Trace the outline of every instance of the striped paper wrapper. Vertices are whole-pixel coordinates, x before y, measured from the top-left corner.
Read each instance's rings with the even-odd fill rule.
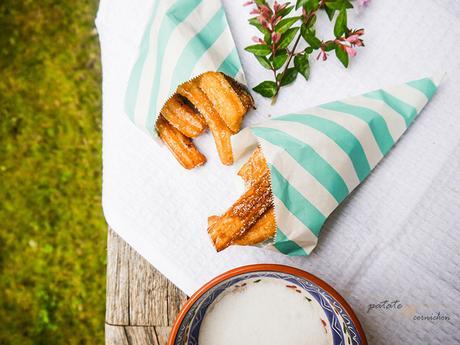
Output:
[[[244,129],[232,138],[235,159],[260,145],[269,166],[274,203],[277,231],[274,241],[262,246],[293,256],[304,256],[310,254],[316,245],[321,228],[330,214],[370,173],[373,169],[390,150],[433,96],[439,84],[441,78],[424,78],[396,86],[377,90],[339,101],[332,102],[298,112],[277,117]]]
[[[140,128],[154,138],[157,135],[154,126],[159,113],[163,105],[181,83],[185,82],[207,71],[220,71],[244,84],[244,76],[233,38],[230,31],[222,4],[220,0],[154,0],[151,17],[148,22],[142,38],[139,54],[131,73],[125,98],[125,110],[130,119]]]

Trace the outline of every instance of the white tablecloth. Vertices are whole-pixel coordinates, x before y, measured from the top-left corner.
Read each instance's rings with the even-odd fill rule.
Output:
[[[256,97],[258,109],[247,116],[246,123],[253,123],[268,116],[288,112],[381,87],[445,71],[445,79],[436,95],[407,133],[367,180],[334,213],[322,231],[319,245],[310,257],[293,258],[253,248],[230,248],[219,254],[214,252],[206,233],[207,216],[224,211],[238,196],[236,167],[226,168],[220,165],[210,135],[201,137],[197,142],[208,158],[206,166],[190,173],[179,167],[168,151],[132,125],[123,112],[123,99],[129,73],[136,56],[140,39],[151,9],[151,0],[102,0],[96,22],[101,41],[103,73],[103,206],[107,222],[131,245],[184,292],[190,294],[212,277],[226,270],[243,264],[263,262],[280,263],[302,268],[328,281],[349,301],[363,324],[371,344],[460,344],[460,239],[460,1],[436,0],[372,0],[367,8],[349,18],[349,26],[366,28],[365,48],[361,49],[348,70],[343,69],[332,55],[328,62],[312,61],[312,79],[307,83],[300,78],[290,87],[282,90],[277,106],[270,106],[267,100]],[[262,80],[264,72],[251,56],[243,51],[253,34],[246,22],[248,9],[241,6],[243,1],[223,0],[229,22],[234,35],[249,85],[253,87]],[[402,309],[375,309],[368,312],[368,305],[386,301],[400,300]],[[414,320],[414,316],[435,315],[439,313],[450,320]]]

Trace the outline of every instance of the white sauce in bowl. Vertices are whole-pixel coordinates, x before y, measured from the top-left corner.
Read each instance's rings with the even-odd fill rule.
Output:
[[[331,344],[332,340],[320,318],[327,322],[324,313],[315,300],[310,295],[310,301],[306,298],[307,293],[294,286],[288,287],[286,281],[274,278],[263,278],[259,281],[252,279],[243,287],[230,288],[223,292],[209,307],[201,324],[199,335],[199,345],[324,345]]]

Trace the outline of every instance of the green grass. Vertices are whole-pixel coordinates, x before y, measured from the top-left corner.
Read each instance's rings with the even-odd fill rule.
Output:
[[[94,19],[98,1],[0,0],[0,344],[103,344],[105,297],[106,228],[101,208],[101,77],[98,40],[94,27]]]

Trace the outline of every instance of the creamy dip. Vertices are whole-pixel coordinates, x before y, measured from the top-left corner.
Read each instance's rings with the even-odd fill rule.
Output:
[[[326,318],[320,306],[312,296],[294,285],[290,285],[283,280],[274,278],[261,278],[248,280],[224,291],[209,307],[201,324],[199,335],[199,345],[324,345],[332,343],[329,328],[326,329]]]

